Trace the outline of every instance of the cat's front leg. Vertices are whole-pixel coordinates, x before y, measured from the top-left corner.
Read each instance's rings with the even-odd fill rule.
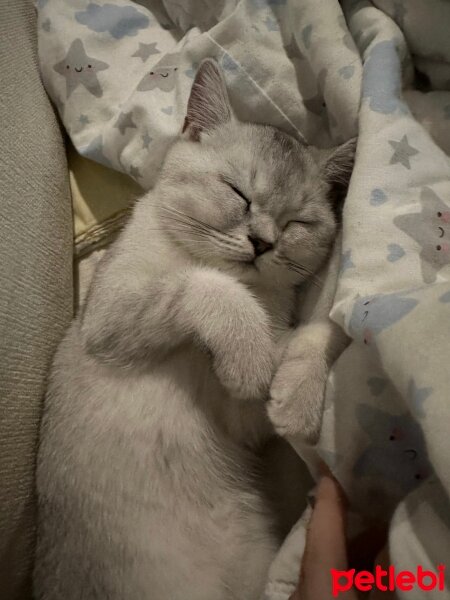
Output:
[[[271,335],[268,314],[245,286],[227,275],[211,269],[195,269],[185,279],[183,299],[179,304],[179,320],[190,328],[199,341],[209,349],[213,358],[213,367],[220,381],[233,397],[249,399],[267,399],[274,368],[274,346]]]
[[[338,326],[329,320],[326,320],[299,327],[288,344],[271,386],[268,414],[277,432],[283,437],[300,436],[306,443],[313,444],[317,442],[320,434],[326,385],[330,366],[342,351],[348,341]]]
[[[330,368],[349,342],[348,338],[342,329],[328,317],[334,300],[340,265],[341,247],[341,236],[339,235],[335,243],[330,259],[321,270],[318,278],[325,283],[321,286],[309,285],[300,299],[300,322],[305,323],[294,331],[285,350],[271,386],[271,399],[268,405],[269,416],[277,432],[284,437],[299,436],[307,443],[312,444],[317,442],[320,434],[326,385]]]
[[[266,399],[273,374],[274,352],[267,313],[247,288],[235,279],[214,269],[193,267],[150,278],[144,270],[137,276],[134,270],[125,271],[113,263],[106,265],[97,275],[92,285],[80,323],[82,339],[87,352],[106,364],[130,367],[149,363],[190,340],[198,343],[212,354],[213,366],[219,379],[234,397]]]

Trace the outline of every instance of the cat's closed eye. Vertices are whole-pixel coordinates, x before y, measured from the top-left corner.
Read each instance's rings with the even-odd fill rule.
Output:
[[[286,226],[290,225],[291,224],[299,224],[305,226],[310,226],[314,224],[314,221],[313,221],[297,219],[295,220],[291,220],[287,222]]]
[[[228,186],[232,189],[235,194],[241,198],[245,202],[247,206],[247,210],[248,210],[251,204],[251,202],[245,195],[241,190],[234,185],[228,182],[226,182]]]

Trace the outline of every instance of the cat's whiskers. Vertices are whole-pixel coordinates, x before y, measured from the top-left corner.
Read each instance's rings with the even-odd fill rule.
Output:
[[[166,214],[161,215],[163,221],[171,221],[177,224],[182,232],[189,233],[193,241],[206,243],[205,240],[215,245],[223,252],[227,252],[228,258],[243,262],[248,259],[247,255],[239,239],[229,234],[203,224],[203,222],[172,208],[162,207],[166,210]],[[172,231],[177,231],[173,227]]]
[[[324,287],[323,286],[323,281],[312,271],[302,264],[283,256],[279,256],[274,259],[274,263],[275,262],[286,267],[290,270],[300,275],[304,276],[315,285],[320,288]]]
[[[187,225],[201,229],[208,232],[214,232],[218,235],[227,239],[231,239],[236,240],[235,236],[226,232],[222,231],[211,225],[197,218],[187,214],[171,206],[167,205],[160,205],[158,208],[167,212],[173,218],[178,218]]]

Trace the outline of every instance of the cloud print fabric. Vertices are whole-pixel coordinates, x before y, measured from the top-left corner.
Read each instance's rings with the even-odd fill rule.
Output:
[[[153,184],[165,151],[182,127],[188,95],[195,71],[202,58],[213,55],[223,67],[235,111],[243,119],[272,124],[317,145],[332,146],[359,134],[356,162],[344,210],[342,259],[340,277],[332,316],[353,340],[334,366],[329,381],[321,438],[317,449],[305,451],[298,439],[290,440],[313,466],[318,457],[326,461],[346,490],[355,512],[389,518],[391,559],[399,568],[450,562],[449,521],[450,473],[450,400],[450,70],[450,3],[445,0],[330,0],[326,3],[313,0],[143,0],[139,3],[128,0],[41,0],[37,1],[40,65],[44,83],[77,150],[86,157],[128,174],[146,189]],[[304,539],[306,517],[297,525],[271,568],[265,600],[287,600],[294,587]]]

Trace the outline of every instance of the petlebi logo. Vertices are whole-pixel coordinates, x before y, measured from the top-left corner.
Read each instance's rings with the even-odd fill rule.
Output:
[[[445,565],[439,565],[436,571],[424,570],[422,566],[417,566],[416,571],[396,571],[395,566],[389,566],[387,570],[378,565],[376,565],[375,572],[363,571],[356,572],[355,568],[346,571],[331,569],[332,591],[334,598],[353,588],[364,592],[376,589],[383,592],[399,590],[402,591],[421,590],[425,592],[434,591],[445,591]]]

